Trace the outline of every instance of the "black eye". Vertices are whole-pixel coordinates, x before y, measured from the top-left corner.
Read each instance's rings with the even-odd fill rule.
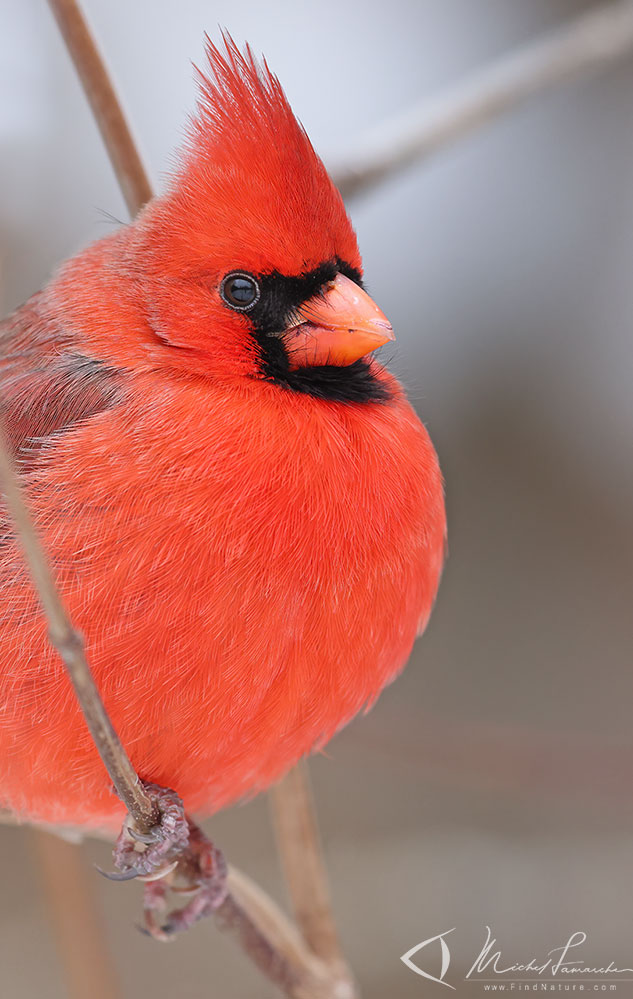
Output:
[[[223,279],[220,289],[221,296],[230,307],[239,311],[246,311],[256,304],[260,296],[260,289],[258,283],[254,277],[247,273],[241,272],[232,272]]]

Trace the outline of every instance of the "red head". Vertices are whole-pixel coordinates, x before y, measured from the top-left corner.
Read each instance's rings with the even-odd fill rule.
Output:
[[[166,195],[149,204],[131,235],[131,262],[146,288],[150,325],[164,344],[188,350],[177,362],[227,378],[248,376],[268,379],[298,390],[333,398],[351,396],[343,384],[361,379],[368,387],[368,398],[380,398],[384,390],[373,385],[363,356],[392,337],[390,324],[361,288],[361,262],[356,239],[341,197],[289,105],[279,83],[266,65],[258,66],[249,48],[243,56],[228,36],[224,54],[209,42],[207,48],[211,77],[199,72],[200,98],[180,167]],[[344,386],[332,394],[313,390],[324,379]]]
[[[226,269],[245,269],[256,274],[274,271],[290,276],[314,269],[325,260],[339,257],[358,270],[362,266],[355,235],[340,196],[289,105],[279,82],[266,65],[259,68],[249,47],[243,56],[228,37],[225,56],[208,41],[207,52],[212,78],[197,70],[200,92],[197,114],[191,124],[183,165],[175,179],[169,199],[185,225],[182,268],[208,263],[209,248]]]

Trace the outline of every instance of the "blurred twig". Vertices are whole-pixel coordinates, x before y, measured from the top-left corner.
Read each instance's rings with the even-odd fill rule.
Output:
[[[344,197],[349,198],[369,189],[414,162],[427,158],[444,147],[520,105],[533,96],[589,71],[607,66],[633,52],[633,2],[620,0],[596,8],[548,36],[494,62],[437,98],[425,99],[354,140],[353,149],[340,163],[330,165],[333,178]]]
[[[352,976],[341,949],[334,922],[327,873],[320,845],[307,765],[303,762],[291,770],[271,792],[271,801],[279,851],[296,919],[306,942],[314,953],[331,969],[332,973],[341,983],[341,994],[355,995]],[[346,985],[347,993],[342,991]]]
[[[79,6],[76,0],[48,0],[84,88],[131,216],[135,215],[138,211],[152,196],[151,186],[107,70]]]
[[[50,922],[54,929],[58,944],[58,950],[64,967],[69,999],[116,999],[120,993],[106,946],[91,886],[88,882],[86,864],[81,855],[79,845],[67,842],[47,832],[32,829],[31,838],[38,861],[52,918]]]

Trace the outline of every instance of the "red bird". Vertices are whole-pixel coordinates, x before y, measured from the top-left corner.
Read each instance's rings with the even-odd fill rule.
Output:
[[[323,744],[381,691],[403,667],[432,607],[442,566],[445,530],[442,480],[434,448],[398,382],[369,355],[393,336],[390,324],[363,289],[361,258],[341,197],[292,112],[276,77],[228,41],[224,54],[209,46],[210,77],[201,76],[199,105],[179,170],[164,195],[151,201],[133,222],[66,262],[52,282],[0,325],[0,391],[10,438],[28,497],[72,619],[85,637],[88,658],[109,714],[142,779],[177,790],[188,811],[210,813],[275,781],[303,755]],[[47,631],[11,526],[0,519],[0,805],[32,820],[86,827],[116,827],[124,813],[93,745],[62,664],[47,642]]]

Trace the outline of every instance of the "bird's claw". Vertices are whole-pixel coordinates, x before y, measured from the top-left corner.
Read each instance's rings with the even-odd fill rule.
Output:
[[[174,869],[180,857],[187,848],[189,840],[189,827],[182,801],[174,791],[151,784],[145,784],[145,788],[152,798],[159,816],[157,824],[148,831],[140,831],[134,825],[131,817],[127,816],[115,845],[113,856],[116,871],[112,873],[100,872],[112,880],[121,881],[137,878],[152,880],[164,877]]]
[[[138,879],[144,882],[144,925],[140,930],[158,940],[165,941],[188,929],[201,919],[211,914],[220,906],[227,896],[227,866],[223,856],[202,831],[185,813],[182,801],[175,792],[152,784],[145,784],[145,788],[152,798],[159,816],[157,824],[149,830],[138,830],[129,815],[125,820],[113,852],[115,871],[107,872],[97,868],[104,877],[119,882]],[[190,895],[189,901],[183,907],[167,912],[167,894],[169,890]]]
[[[135,827],[128,823],[127,831],[130,836],[137,842],[147,845],[151,845],[157,842],[161,835],[154,830],[150,830],[149,832],[145,833],[138,831]]]
[[[190,837],[188,850],[183,854],[174,871],[169,877],[147,883],[144,890],[144,907],[145,925],[141,930],[159,941],[170,941],[177,933],[186,931],[201,919],[210,915],[220,906],[227,896],[227,867],[223,854],[216,848],[195,823],[189,820]],[[185,906],[167,912],[167,893],[170,888],[176,893],[188,893],[192,896]]]
[[[122,882],[135,879],[139,876],[140,872],[135,868],[131,868],[126,871],[106,871],[95,864],[95,868],[100,875],[109,880],[115,882]]]

